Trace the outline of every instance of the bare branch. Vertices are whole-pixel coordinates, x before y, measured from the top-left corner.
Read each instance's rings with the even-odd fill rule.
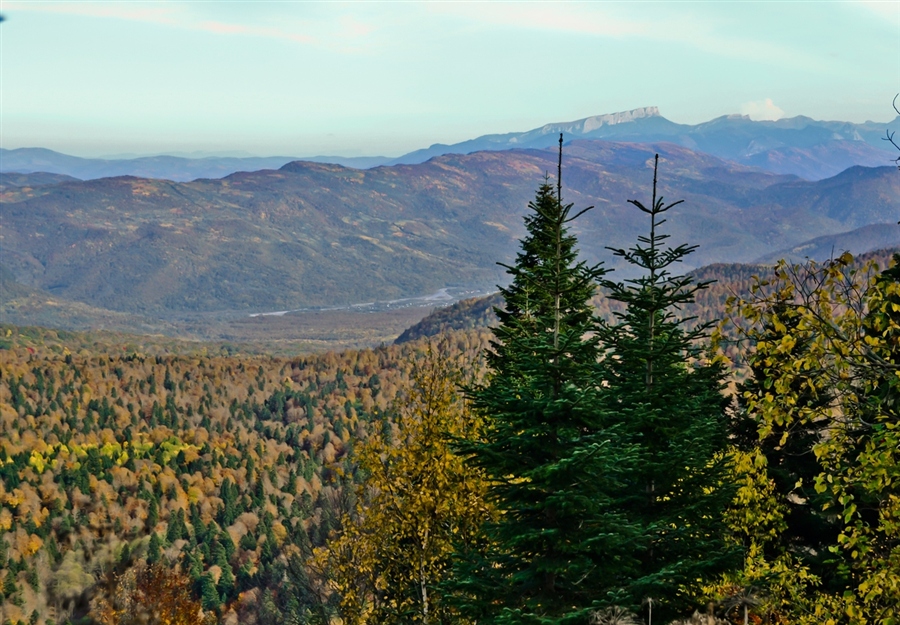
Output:
[[[900,152],[900,144],[894,139],[895,133],[894,131],[886,130],[886,136],[882,139],[887,141],[893,145]],[[892,105],[895,111],[900,115],[900,108],[897,103],[898,98],[900,98],[900,94],[896,94],[892,102]],[[900,156],[892,160],[898,164],[898,169],[900,169]]]

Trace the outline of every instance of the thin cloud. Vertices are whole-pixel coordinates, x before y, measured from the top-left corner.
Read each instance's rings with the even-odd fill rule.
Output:
[[[172,26],[181,26],[183,21],[182,16],[183,12],[177,5],[169,4],[147,5],[120,3],[45,2],[20,2],[12,1],[5,3],[5,10],[13,11],[49,13],[90,17],[116,19]]]
[[[741,113],[748,116],[755,121],[774,121],[785,117],[785,112],[773,102],[772,98],[767,98],[763,100],[744,103],[741,107]]]
[[[199,20],[182,6],[174,3],[147,5],[119,3],[59,2],[6,2],[6,11],[23,11],[49,13],[131,21],[230,36],[251,36],[286,40],[303,44],[317,43],[317,38],[298,32],[293,32],[279,28],[275,28],[210,20]]]
[[[193,29],[200,30],[216,34],[225,35],[253,36],[274,39],[282,39],[304,44],[310,44],[315,43],[319,40],[313,37],[298,33],[293,33],[279,29],[262,27],[250,26],[241,24],[227,23],[215,21],[204,21],[195,25]]]
[[[799,69],[829,71],[827,64],[821,59],[800,49],[765,41],[746,39],[735,34],[733,24],[697,13],[686,15],[683,9],[663,15],[657,12],[648,18],[637,15],[632,7],[623,10],[609,3],[557,2],[477,2],[449,3],[437,2],[425,5],[431,13],[465,19],[473,23],[508,29],[523,29],[567,34],[617,38],[638,38],[683,45],[708,53],[743,60],[791,66]]]
[[[896,20],[900,19],[900,0],[853,0],[848,3],[867,10],[882,18],[892,20]]]
[[[375,26],[369,23],[363,22],[350,15],[344,15],[339,20],[339,24],[343,37],[356,38],[366,37],[376,31]]]
[[[554,3],[456,3],[430,3],[426,5],[429,11],[434,14],[454,16],[497,27],[550,31],[617,37],[646,34],[646,26],[640,23],[619,18],[606,11],[579,4]]]

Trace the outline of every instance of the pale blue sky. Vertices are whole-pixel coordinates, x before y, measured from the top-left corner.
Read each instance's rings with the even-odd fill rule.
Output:
[[[900,89],[900,0],[857,2],[353,2],[58,2],[0,0],[0,11],[7,19],[0,27],[0,144],[7,148],[39,146],[84,156],[185,151],[244,151],[259,155],[396,155],[437,142],[450,143],[489,133],[525,130],[548,123],[654,105],[673,122],[694,123],[740,111],[758,118],[798,115],[852,121],[893,119],[890,101]]]

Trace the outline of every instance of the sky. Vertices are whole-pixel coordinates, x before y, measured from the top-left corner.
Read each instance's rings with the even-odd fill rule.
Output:
[[[762,120],[804,115],[818,119],[885,122],[896,117],[890,102],[900,90],[900,1],[686,1],[486,2],[106,1],[0,1],[0,148],[44,147],[79,156],[197,152],[289,156],[338,155],[398,155],[436,143],[453,143],[485,134],[528,130],[546,124],[654,105],[671,121],[694,124],[737,112]]]

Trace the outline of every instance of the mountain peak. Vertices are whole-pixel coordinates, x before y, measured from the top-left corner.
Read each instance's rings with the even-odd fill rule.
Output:
[[[626,111],[600,115],[589,117],[583,120],[583,128],[582,132],[587,132],[603,126],[613,125],[630,122],[644,118],[661,116],[657,107],[655,106],[638,108]]]
[[[585,134],[602,127],[609,126],[631,122],[641,119],[653,117],[660,117],[658,107],[650,106],[619,112],[597,115],[574,121],[547,124],[540,128],[540,134],[555,134],[561,132],[572,134]]]

